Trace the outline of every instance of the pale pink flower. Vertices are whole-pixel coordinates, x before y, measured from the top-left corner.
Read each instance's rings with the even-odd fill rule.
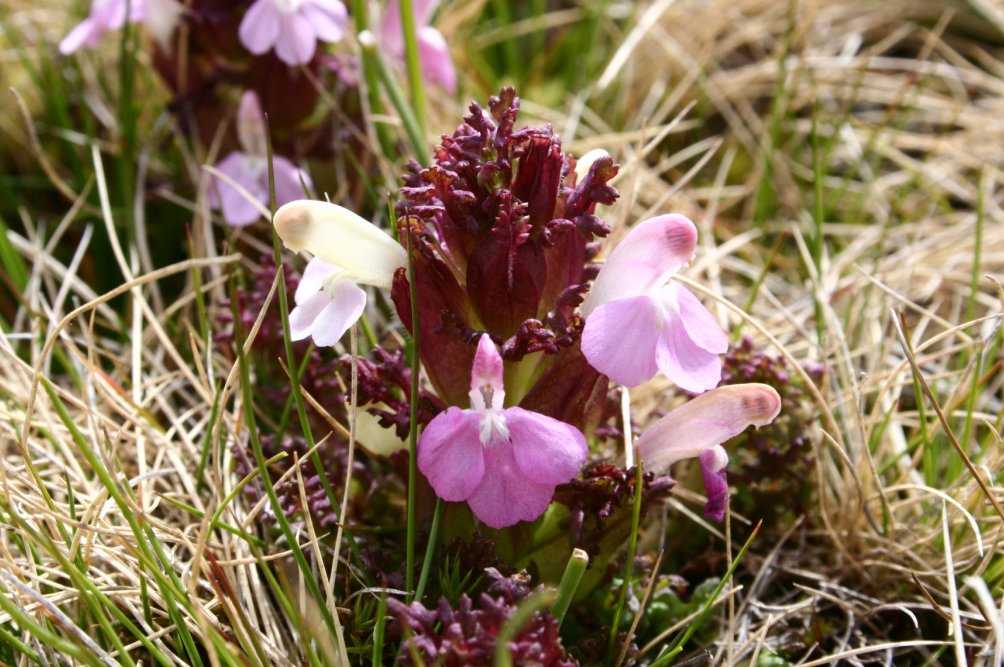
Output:
[[[406,251],[386,233],[348,209],[327,202],[300,200],[281,206],[272,218],[276,231],[287,247],[296,252],[305,250],[315,256],[306,267],[295,295],[296,306],[290,313],[289,320],[292,340],[299,340],[311,337],[317,346],[333,346],[363,312],[367,300],[366,293],[359,285],[370,285],[385,289],[390,289],[395,271],[407,264]]]
[[[771,386],[757,383],[722,386],[700,395],[667,414],[642,434],[637,443],[644,470],[659,473],[666,472],[673,463],[688,458],[698,458],[707,495],[705,514],[707,518],[720,521],[724,515],[728,491],[725,468],[729,459],[722,443],[744,431],[751,424],[758,427],[768,424],[780,413],[781,398]]]
[[[578,473],[588,454],[588,446],[582,433],[572,426],[547,416],[517,407],[504,408],[503,361],[488,334],[482,334],[473,363],[469,409],[451,407],[434,418],[422,433],[417,444],[417,464],[439,497],[450,502],[467,502],[476,517],[491,528],[503,528],[521,521],[531,521],[542,515],[551,501],[556,485],[569,481]]]
[[[104,33],[121,29],[125,23],[127,15],[130,23],[144,23],[152,35],[163,48],[167,48],[172,33],[185,7],[176,0],[93,0],[89,16],[76,26],[59,44],[59,51],[66,56],[83,47],[95,47]]]
[[[428,24],[440,0],[415,0],[413,4],[419,53],[423,76],[427,83],[441,86],[449,95],[455,93],[457,85],[457,77],[448,45],[442,33]],[[403,61],[405,56],[405,48],[401,18],[397,0],[389,0],[381,21],[380,32],[381,46],[396,60]]]
[[[76,51],[82,46],[92,47],[96,46],[101,36],[106,32],[121,29],[125,23],[127,15],[131,23],[138,23],[144,21],[147,16],[147,0],[132,0],[130,4],[125,0],[94,0],[91,6],[89,16],[80,23],[60,42],[59,50],[62,54],[67,55]]]
[[[348,14],[343,3],[338,0],[257,0],[246,12],[239,27],[238,35],[241,42],[252,54],[261,55],[273,49],[281,60],[292,66],[308,63],[314,56],[317,41],[334,42],[341,40],[347,30]]]
[[[650,219],[638,225],[614,248],[595,281],[582,307],[582,313],[586,320],[581,343],[583,353],[592,366],[615,381],[627,386],[633,386],[652,378],[658,370],[683,389],[697,393],[716,387],[721,378],[721,354],[727,350],[727,340],[717,322],[692,293],[670,278],[694,256],[697,232],[691,221],[680,215],[666,215]]]
[[[253,201],[268,206],[270,202],[268,175],[268,161],[264,120],[257,95],[252,91],[246,91],[242,97],[237,116],[238,136],[242,150],[232,152],[215,165],[217,170],[242,187],[254,201],[221,178],[216,178],[210,193],[210,204],[222,209],[224,219],[232,226],[246,226],[258,219],[261,214],[260,209]],[[311,181],[307,175],[286,158],[273,155],[272,162],[277,205],[281,205],[303,196],[305,183],[309,188]]]

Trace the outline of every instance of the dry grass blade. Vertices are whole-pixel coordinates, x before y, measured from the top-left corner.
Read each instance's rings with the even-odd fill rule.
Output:
[[[979,486],[986,498],[992,505],[1000,518],[1004,521],[1004,509],[979,472],[955,436],[945,415],[922,373],[913,354],[906,332],[906,325],[903,313],[894,313],[894,319],[902,348],[917,380],[936,413],[947,437],[960,458],[965,464],[973,479]]]

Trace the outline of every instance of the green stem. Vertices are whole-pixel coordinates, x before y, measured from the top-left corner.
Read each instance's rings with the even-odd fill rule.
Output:
[[[418,472],[417,467],[418,405],[419,393],[420,343],[419,313],[414,261],[411,249],[411,228],[406,216],[406,245],[408,253],[408,274],[410,293],[412,323],[411,348],[411,378],[409,416],[409,460],[406,545],[406,587],[409,602],[413,599],[414,559],[414,542],[416,535],[416,492]]]
[[[438,497],[431,526],[424,560],[415,594],[415,600],[421,602],[427,582],[435,552],[444,505],[442,500]]]
[[[419,130],[423,132],[426,125],[426,103],[422,70],[422,65],[418,48],[417,31],[412,0],[398,0],[405,50],[406,63],[411,100]]]

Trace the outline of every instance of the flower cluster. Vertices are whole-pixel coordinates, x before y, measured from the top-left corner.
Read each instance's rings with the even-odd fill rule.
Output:
[[[280,205],[303,195],[312,186],[304,171],[294,166],[292,157],[329,159],[333,152],[362,149],[363,126],[358,82],[360,66],[357,55],[342,46],[333,49],[349,31],[349,12],[340,0],[92,0],[89,15],[66,35],[59,47],[64,56],[97,44],[105,33],[121,29],[127,23],[143,25],[154,38],[153,63],[176,97],[170,106],[182,127],[196,135],[203,146],[215,145],[221,123],[232,118],[236,105],[237,131],[224,134],[222,148],[229,153],[214,166],[224,175],[210,189],[210,204],[222,210],[224,221],[233,226],[251,225],[269,203],[266,158],[261,105],[268,116],[274,149],[273,158],[277,200]],[[418,0],[413,3],[422,71],[428,83],[455,93],[457,76],[445,37],[429,23],[439,4],[438,0]],[[386,2],[377,32],[382,53],[399,62],[404,58],[403,30],[396,0]]]
[[[434,163],[425,169],[413,163],[398,206],[397,241],[347,209],[323,202],[297,201],[281,207],[273,224],[288,248],[313,254],[290,317],[295,339],[311,337],[317,345],[333,345],[361,314],[368,298],[360,285],[388,289],[402,323],[418,337],[420,360],[436,395],[447,409],[430,420],[418,440],[417,465],[441,500],[466,503],[481,522],[495,529],[538,518],[548,508],[556,487],[576,477],[589,453],[586,436],[594,431],[606,407],[608,378],[631,385],[650,379],[659,369],[685,390],[706,392],[662,418],[637,440],[646,470],[662,475],[679,459],[698,458],[708,494],[707,516],[720,520],[725,512],[727,455],[720,444],[750,426],[768,424],[780,410],[780,398],[770,386],[755,384],[717,388],[726,339],[715,319],[691,293],[670,280],[695,254],[696,227],[681,215],[660,216],[637,225],[617,244],[598,273],[590,263],[596,253],[596,238],[608,235],[610,229],[596,214],[596,205],[613,203],[618,193],[609,183],[618,171],[609,155],[593,153],[578,163],[562,151],[559,138],[547,127],[516,128],[519,101],[511,87],[489,101],[488,111],[473,103],[466,121],[436,149]],[[413,321],[412,294],[417,298],[418,322]]]
[[[437,609],[429,609],[417,602],[407,605],[395,599],[388,599],[388,609],[396,618],[404,639],[398,659],[402,664],[413,665],[412,647],[422,659],[418,664],[436,664],[451,667],[493,663],[499,632],[515,612],[517,603],[531,593],[525,573],[504,577],[491,567],[484,572],[492,581],[487,591],[481,595],[477,607],[463,594],[455,608],[443,597]],[[514,664],[553,667],[571,667],[579,663],[567,655],[561,644],[556,620],[548,612],[536,612],[508,644]]]

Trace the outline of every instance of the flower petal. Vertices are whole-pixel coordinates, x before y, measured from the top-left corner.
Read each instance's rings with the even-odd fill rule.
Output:
[[[547,416],[516,407],[504,410],[504,416],[512,444],[514,458],[525,479],[541,484],[555,485],[567,482],[577,475],[588,454],[588,447],[584,435],[575,427]]]
[[[719,355],[705,350],[693,341],[684,323],[677,317],[667,316],[656,350],[656,362],[660,371],[668,378],[684,390],[695,393],[705,392],[717,386],[721,379],[721,359]]]
[[[252,53],[256,55],[264,54],[274,46],[280,34],[280,16],[272,0],[259,0],[247,10],[240,24],[238,34],[240,42]]]
[[[304,339],[311,335],[313,329],[313,325],[321,311],[330,304],[330,298],[323,291],[315,291],[312,295],[301,300],[297,298],[297,306],[289,313],[290,336],[291,340],[296,341]]]
[[[512,446],[505,440],[491,441],[484,451],[484,474],[480,483],[468,499],[468,503],[477,518],[490,527],[497,529],[510,526],[522,520],[531,521],[543,514],[553,497],[554,485],[538,483],[528,480],[514,459]]]
[[[237,112],[236,123],[239,142],[245,154],[263,158],[267,156],[264,118],[258,96],[254,91],[248,90],[242,95]]]
[[[726,479],[726,466],[728,459],[726,451],[719,445],[701,451],[699,458],[703,480],[707,496],[704,512],[704,517],[718,522],[723,519],[728,497],[728,487]]]
[[[307,264],[301,277],[295,293],[295,304],[301,304],[317,292],[323,289],[325,279],[336,267],[318,258],[314,258]]]
[[[504,398],[503,371],[503,361],[494,343],[488,334],[481,334],[472,365],[470,399],[472,408],[481,410],[490,409],[501,410]],[[483,387],[491,391],[492,405],[486,406],[484,402]]]
[[[587,318],[593,309],[604,303],[635,296],[651,293],[665,284],[673,274],[692,258],[696,244],[697,230],[693,223],[683,216],[673,214],[653,218],[639,224],[614,248],[589,292],[582,307],[582,312]]]
[[[393,58],[401,58],[404,53],[404,44],[402,23],[397,1],[392,1],[387,3],[380,21],[380,47]]]
[[[273,217],[275,228],[286,246],[296,252],[306,250],[343,270],[347,275],[357,282],[372,285],[386,289],[391,286],[395,269],[406,266],[407,258],[405,250],[383,231],[351,211],[340,206],[321,201],[299,200],[280,207]]]
[[[661,322],[661,305],[648,296],[637,296],[603,304],[596,308],[589,316],[584,327],[581,346],[583,354],[593,367],[613,380],[627,386],[634,386],[652,378],[657,371],[656,358],[656,349],[659,342]]]
[[[348,14],[344,4],[335,0],[322,1],[318,0],[312,0],[302,4],[299,11],[312,25],[317,38],[327,42],[338,42],[343,38],[348,22]]]
[[[316,35],[310,21],[298,13],[281,14],[279,34],[275,43],[275,51],[277,56],[287,64],[292,66],[306,64],[312,59],[316,50]]]
[[[312,187],[311,181],[308,175],[297,167],[289,160],[280,156],[274,156],[273,161],[273,170],[275,183],[276,201],[279,206],[304,197],[304,186]]]
[[[427,479],[437,495],[445,501],[456,502],[467,500],[482,481],[485,471],[485,462],[480,436],[480,416],[473,412],[455,407],[451,407],[435,417],[422,432],[417,443],[417,467]]]
[[[78,24],[63,38],[58,47],[61,54],[66,55],[72,54],[82,46],[86,46],[91,47],[95,46],[101,35],[105,30],[104,26],[97,23],[94,19],[89,17],[85,19]]]
[[[351,325],[357,321],[365,308],[366,300],[366,293],[353,282],[349,280],[338,280],[329,289],[330,303],[319,313],[312,326],[312,338],[315,344],[320,347],[331,346],[338,342]]]
[[[714,317],[692,293],[679,283],[671,282],[662,291],[663,300],[669,311],[678,313],[690,339],[699,347],[715,354],[724,354],[728,349],[728,340]]]
[[[216,178],[216,202],[222,210],[224,219],[232,226],[246,226],[256,221],[262,214],[248,196],[259,202],[267,201],[268,195],[267,186],[257,177],[253,169],[249,169],[248,156],[238,152],[232,152],[216,165],[216,169],[247,191],[247,196],[222,179]]]
[[[672,411],[643,433],[636,443],[648,470],[663,472],[674,462],[699,455],[701,451],[714,447],[739,434],[751,424],[758,427],[768,424],[778,415],[781,407],[780,395],[771,387],[764,384],[752,383],[722,386],[700,395]]]
[[[451,96],[456,92],[457,84],[457,77],[449,47],[443,35],[434,28],[426,26],[419,29],[417,34],[419,51],[423,77],[428,84],[439,85]]]

